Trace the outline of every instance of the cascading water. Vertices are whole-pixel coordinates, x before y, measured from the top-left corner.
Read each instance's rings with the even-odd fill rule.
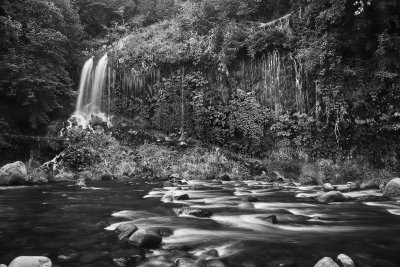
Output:
[[[79,88],[79,94],[74,113],[68,121],[69,123],[68,129],[76,126],[84,128],[90,128],[90,122],[94,116],[109,124],[109,119],[102,105],[103,91],[106,87],[108,57],[106,53],[98,62],[93,72],[93,68],[94,63],[93,57],[86,61],[82,70]]]

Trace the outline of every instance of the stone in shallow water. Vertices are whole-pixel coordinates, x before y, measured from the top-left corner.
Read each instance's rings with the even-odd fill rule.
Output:
[[[325,204],[333,202],[343,202],[349,199],[340,192],[338,191],[331,191],[329,192],[324,194],[318,197],[317,200],[321,203],[325,203]]]
[[[163,237],[168,237],[172,235],[173,235],[173,230],[169,228],[165,227],[151,227],[147,228],[147,230],[152,231],[158,234]]]
[[[212,214],[213,213],[209,211],[204,209],[196,208],[185,207],[181,208],[175,208],[174,211],[177,215],[189,215],[197,217],[210,217]]]
[[[130,242],[144,248],[148,248],[150,249],[159,247],[162,241],[162,236],[159,234],[155,232],[150,229],[140,229],[132,234],[129,239]]]
[[[40,256],[22,256],[15,258],[9,265],[9,267],[52,267],[52,263],[50,259],[46,257]]]
[[[231,181],[231,178],[228,176],[230,175],[224,174],[220,177],[221,182],[222,181]]]
[[[183,195],[178,195],[173,198],[176,200],[189,200],[190,199],[188,194],[181,194]]]
[[[175,261],[174,267],[195,267],[196,265],[196,261],[192,259],[182,258],[180,258]]]
[[[355,264],[352,259],[348,256],[344,254],[339,254],[337,258],[338,262],[340,262],[342,266],[343,267],[355,267]]]
[[[333,259],[329,257],[325,257],[319,261],[314,267],[339,267],[339,265],[334,261],[333,260]]]
[[[327,183],[323,184],[323,190],[327,192],[335,190],[334,189],[334,188],[331,183]]]
[[[120,233],[119,234],[118,238],[121,240],[127,237],[139,229],[137,227],[133,222],[122,222],[116,229],[116,231]]]
[[[387,197],[400,197],[400,178],[396,178],[394,179],[393,179],[388,183],[384,189],[384,191],[383,195]]]

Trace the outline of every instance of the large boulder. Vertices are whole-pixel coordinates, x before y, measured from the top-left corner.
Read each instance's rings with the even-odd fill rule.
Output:
[[[341,263],[342,267],[355,267],[355,264],[352,259],[348,256],[344,254],[340,254],[339,256],[338,254],[337,261]]]
[[[323,190],[327,192],[332,191],[334,191],[334,188],[331,183],[324,183],[323,186]]]
[[[135,232],[130,236],[129,241],[132,243],[141,247],[151,249],[158,248],[162,241],[162,236],[154,231],[150,229],[140,229]]]
[[[50,259],[46,257],[40,256],[22,256],[15,258],[9,265],[9,267],[52,267],[52,263]]]
[[[394,178],[388,183],[384,189],[383,195],[387,197],[400,197],[400,178]]]
[[[116,229],[116,230],[119,234],[118,238],[121,240],[127,237],[139,229],[137,227],[133,222],[122,222]]]
[[[349,199],[340,192],[338,191],[331,191],[326,193],[325,193],[317,198],[317,200],[321,203],[325,203],[325,204],[333,202],[343,202]]]
[[[0,170],[0,185],[22,185],[27,183],[27,171],[26,167],[24,163],[20,161],[16,161],[18,162],[11,163],[3,166]]]
[[[177,215],[186,215],[198,217],[210,217],[212,214],[213,213],[209,211],[204,209],[196,208],[185,207],[181,208],[175,208],[174,211]]]
[[[314,267],[339,267],[339,265],[334,261],[333,260],[333,259],[329,257],[325,257],[319,261]]]

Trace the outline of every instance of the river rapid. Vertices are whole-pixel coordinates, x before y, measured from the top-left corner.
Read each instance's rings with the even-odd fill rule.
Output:
[[[197,258],[205,252],[214,249],[218,251],[218,258],[227,266],[272,266],[294,266],[309,267],[325,256],[334,258],[342,252],[358,262],[373,262],[384,259],[400,266],[400,203],[395,201],[373,202],[350,201],[342,203],[320,204],[314,198],[323,192],[319,188],[250,181],[216,183],[211,181],[189,181],[190,186],[186,188],[163,188],[160,183],[110,181],[106,182],[91,182],[84,188],[69,184],[21,187],[0,187],[0,263],[8,264],[13,258],[22,255],[47,255],[53,262],[53,266],[117,266],[113,259],[128,256],[133,246],[124,240],[120,241],[112,230],[121,222],[133,220],[139,229],[147,227],[165,227],[173,230],[173,235],[164,238],[160,248],[147,251],[145,260],[136,266],[172,266],[177,258],[188,257]],[[212,217],[202,218],[175,214],[172,209],[185,206],[206,209],[212,212]],[[377,190],[345,193],[353,197],[368,195],[381,195]],[[191,199],[183,201],[175,201],[173,195],[188,194]],[[107,227],[96,225],[99,221],[106,221],[111,225]],[[248,201],[248,196],[256,196],[257,201],[252,203]],[[271,215],[276,215],[277,223],[271,223]]]

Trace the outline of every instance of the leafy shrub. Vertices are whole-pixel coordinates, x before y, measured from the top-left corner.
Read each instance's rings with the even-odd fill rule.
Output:
[[[110,146],[114,145],[118,142],[109,134],[105,133],[102,128],[97,128],[93,131],[81,129],[72,129],[68,131],[67,138],[67,144],[68,146],[64,152],[63,161],[64,166],[69,168],[75,171],[82,171],[87,168],[94,165],[99,163],[110,154],[109,150]]]

